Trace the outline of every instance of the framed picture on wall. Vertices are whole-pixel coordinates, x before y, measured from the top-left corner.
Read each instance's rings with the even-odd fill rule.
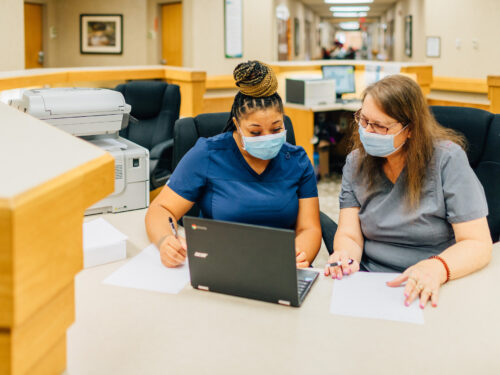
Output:
[[[243,55],[243,7],[242,0],[224,0],[224,27],[225,49],[225,58],[241,58]]]
[[[81,54],[123,54],[123,16],[120,14],[80,14],[80,50]]]
[[[406,56],[411,57],[412,55],[412,17],[413,16],[409,15],[405,17],[405,52]]]
[[[295,56],[298,56],[300,53],[300,25],[299,20],[298,18],[294,18],[294,46]]]
[[[432,36],[428,36],[426,39],[426,56],[429,57],[440,57],[440,37]]]

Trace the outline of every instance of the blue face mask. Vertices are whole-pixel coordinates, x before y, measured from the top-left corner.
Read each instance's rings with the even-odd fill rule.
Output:
[[[286,140],[286,130],[280,133],[262,136],[248,137],[242,135],[240,128],[240,132],[243,143],[243,148],[251,155],[259,159],[266,160],[272,159],[277,156],[281,148]]]
[[[358,124],[359,132],[360,139],[366,152],[367,153],[372,156],[381,157],[385,157],[391,155],[402,147],[406,141],[402,143],[399,147],[395,148],[394,145],[394,140],[395,136],[402,132],[407,126],[403,127],[397,134],[383,135],[374,133],[370,133],[365,130],[360,124]]]

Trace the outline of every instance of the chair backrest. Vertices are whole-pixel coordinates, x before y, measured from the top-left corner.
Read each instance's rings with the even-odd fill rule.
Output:
[[[211,137],[221,133],[226,125],[230,115],[229,111],[228,112],[215,113],[201,114],[195,117],[189,117],[180,119],[176,121],[174,129],[174,144],[172,166],[173,171],[177,165],[185,154],[192,148],[200,137]],[[291,144],[295,145],[295,138],[292,124],[290,118],[285,115],[284,118],[285,129],[287,130],[287,142]]]
[[[446,127],[451,128],[460,132],[464,135],[468,143],[468,148],[467,152],[470,164],[484,188],[489,210],[488,222],[494,243],[500,240],[500,120],[500,114],[493,114],[487,111],[473,108],[442,106],[430,106],[431,110],[438,123]]]
[[[179,86],[159,81],[142,80],[144,81],[132,81],[125,84],[118,85],[115,89],[123,94],[126,103],[131,105],[131,115],[140,121],[137,123],[130,123],[128,127],[120,132],[120,135],[150,150],[156,145],[173,137],[173,129],[175,122],[179,117],[180,103],[180,93]]]
[[[229,112],[202,114],[195,117],[189,117],[180,119],[176,121],[174,129],[174,145],[172,161],[172,170],[174,170],[182,158],[196,143],[199,137],[211,137],[221,133],[225,127],[230,116]],[[295,145],[295,138],[292,124],[290,118],[284,115],[284,123],[287,134],[287,142],[291,144]],[[199,209],[196,203],[186,215],[193,216],[199,216]]]

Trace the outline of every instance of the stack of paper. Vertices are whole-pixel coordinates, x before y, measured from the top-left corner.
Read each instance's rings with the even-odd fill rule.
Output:
[[[121,260],[126,258],[126,244],[127,236],[122,233],[105,220],[101,218],[83,224],[83,238],[84,260],[84,268],[91,267],[115,261]]]

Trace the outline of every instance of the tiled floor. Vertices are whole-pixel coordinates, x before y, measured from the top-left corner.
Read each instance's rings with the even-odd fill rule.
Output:
[[[339,208],[339,202],[338,198],[340,193],[341,177],[340,175],[334,175],[328,179],[324,179],[318,182],[318,187],[320,206],[320,210],[332,218],[336,222],[338,222]],[[324,242],[314,262],[314,266],[322,268],[327,261],[328,255]]]

